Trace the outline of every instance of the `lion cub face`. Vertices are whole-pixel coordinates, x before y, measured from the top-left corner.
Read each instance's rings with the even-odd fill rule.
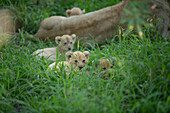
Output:
[[[80,8],[75,7],[70,10],[68,10],[67,9],[66,14],[68,17],[75,15],[80,15],[84,13],[85,13],[85,9],[81,10]]]
[[[102,77],[106,78],[105,79],[109,77],[110,77],[111,73],[112,75],[114,70],[113,69],[115,68],[114,63],[115,58],[107,59],[104,58],[104,59],[97,60],[99,61],[95,63],[95,66],[96,70],[102,71],[101,72]]]
[[[99,69],[100,67],[102,71],[107,70],[114,68],[114,66],[110,63],[113,62],[109,59],[100,59]]]
[[[64,53],[68,51],[71,51],[73,48],[74,44],[76,40],[76,35],[74,34],[70,35],[63,35],[62,37],[60,36],[55,37],[55,41],[58,45],[58,49],[60,53]]]
[[[85,67],[89,59],[89,57],[90,53],[87,51],[82,52],[78,51],[74,52],[67,52],[65,56],[66,56],[66,59],[70,65],[72,65],[73,68],[77,70],[80,70]]]

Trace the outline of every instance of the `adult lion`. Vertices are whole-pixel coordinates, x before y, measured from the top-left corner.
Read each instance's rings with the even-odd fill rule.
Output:
[[[123,13],[123,9],[127,4],[130,0],[125,0],[119,3],[119,4],[104,8],[97,11],[92,12],[80,15],[73,16],[69,17],[58,16],[54,16],[44,19],[40,24],[39,30],[38,31],[34,36],[39,38],[42,39],[46,39],[47,37],[53,40],[56,39],[53,37],[60,36],[67,34],[75,34],[80,38],[85,41],[92,40],[92,36],[97,42],[105,43],[106,40],[104,39],[109,38],[113,38],[115,32],[117,32],[117,29],[120,22],[122,11]]]

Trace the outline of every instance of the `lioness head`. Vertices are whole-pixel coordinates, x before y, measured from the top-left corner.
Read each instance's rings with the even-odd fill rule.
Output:
[[[60,53],[64,53],[68,51],[70,51],[74,48],[73,47],[76,40],[76,35],[74,34],[70,35],[66,35],[60,36],[55,37],[55,41],[58,45],[58,49]]]
[[[80,70],[85,67],[89,59],[89,57],[90,53],[87,51],[82,52],[78,51],[74,52],[67,52],[65,56],[66,56],[66,60],[68,61],[70,65],[72,65],[73,68],[79,70]]]

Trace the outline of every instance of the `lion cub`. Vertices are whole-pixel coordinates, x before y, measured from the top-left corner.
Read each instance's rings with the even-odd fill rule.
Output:
[[[67,61],[62,61],[57,64],[57,66],[55,62],[50,65],[49,64],[49,69],[53,69],[55,65],[56,65],[56,69],[58,69],[60,72],[60,68],[63,64],[65,66],[65,70],[68,75],[68,71],[70,71],[72,67],[76,72],[76,70],[80,70],[85,67],[89,59],[89,57],[90,53],[87,51],[81,52],[79,51],[73,52],[70,51],[65,54],[66,60]]]
[[[102,77],[107,78],[108,78],[113,71],[114,67],[115,69],[114,62],[115,58],[114,57],[109,59],[107,58],[108,59],[105,58],[99,59],[99,61],[95,63],[95,66],[96,70],[100,70],[101,72]]]
[[[68,10],[67,9],[66,14],[68,17],[76,15],[80,15],[84,13],[85,13],[85,9],[81,10],[80,8],[75,7],[70,10]]]
[[[57,46],[59,53],[64,54],[66,53],[64,52],[71,51],[73,48],[74,44],[76,40],[76,35],[74,34],[70,35],[66,35],[60,36],[55,37],[55,41],[57,45],[58,43],[58,48]],[[33,55],[37,55],[37,57],[44,57],[50,59],[48,60],[52,60],[55,61],[56,59],[56,54],[57,50],[56,52],[56,47],[52,47],[50,48],[38,49],[37,51],[33,52]]]
[[[110,62],[112,62],[111,59],[101,59],[100,58],[99,63],[100,61],[99,68],[101,68],[101,70],[106,70],[114,68],[113,64]]]

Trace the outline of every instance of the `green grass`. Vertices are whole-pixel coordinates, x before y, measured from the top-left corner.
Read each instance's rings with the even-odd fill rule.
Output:
[[[22,0],[17,4],[15,5],[13,0],[11,0],[13,8],[17,9],[20,18],[23,19],[24,25],[23,31],[20,31],[21,36],[17,36],[2,49],[0,53],[0,113],[30,112],[37,113],[71,113],[118,113],[170,113],[170,90],[169,86],[170,80],[170,42],[165,39],[166,38],[159,39],[160,35],[154,35],[156,30],[143,29],[144,36],[141,40],[139,36],[132,33],[122,39],[120,37],[119,42],[114,39],[108,41],[109,43],[102,46],[102,51],[98,46],[90,48],[84,48],[76,46],[75,44],[74,51],[78,50],[82,51],[87,50],[90,52],[90,58],[87,66],[88,74],[84,71],[83,73],[73,72],[68,76],[62,71],[59,76],[53,72],[48,72],[47,69],[50,63],[52,62],[45,59],[37,60],[34,56],[30,55],[37,49],[56,46],[55,42],[48,40],[44,42],[38,39],[32,40],[26,38],[26,33],[35,33],[41,20],[49,16],[58,14],[65,15],[65,10],[74,6],[78,6],[86,9],[87,12],[102,8],[120,2],[114,0],[97,2],[97,0],[89,1],[91,0],[67,0],[67,2],[63,2],[60,0],[57,2],[49,2],[43,1],[44,4],[37,5],[29,5],[35,1],[30,0],[23,5]],[[92,61],[103,57],[108,58],[115,57],[117,58],[114,71],[109,79],[102,79],[100,71],[95,71]],[[43,9],[44,5],[50,8]],[[19,12],[22,8],[23,12]],[[6,4],[8,3],[2,2]]]
[[[144,40],[134,39],[126,40],[122,40],[119,43],[113,40],[101,50],[97,48],[93,50],[89,50],[91,54],[88,66],[89,74],[74,72],[67,76],[64,74],[57,76],[54,72],[50,73],[46,71],[51,62],[44,60],[37,60],[30,54],[38,48],[42,48],[51,46],[55,46],[55,42],[48,41],[45,43],[41,41],[34,42],[26,39],[24,36],[17,37],[10,43],[6,45],[1,55],[2,59],[0,59],[0,82],[1,86],[0,91],[0,104],[1,112],[15,112],[19,111],[24,112],[63,112],[113,112],[144,112],[142,113],[151,112],[168,113],[170,109],[169,110],[170,101],[169,92],[170,62],[170,43],[165,40],[155,39],[155,41],[151,41],[150,38],[145,37]],[[101,58],[102,57],[115,57],[118,59],[115,63],[115,73],[107,80],[101,78],[99,73],[94,73],[95,70],[92,67],[92,60]],[[19,40],[17,44],[15,43]]]

